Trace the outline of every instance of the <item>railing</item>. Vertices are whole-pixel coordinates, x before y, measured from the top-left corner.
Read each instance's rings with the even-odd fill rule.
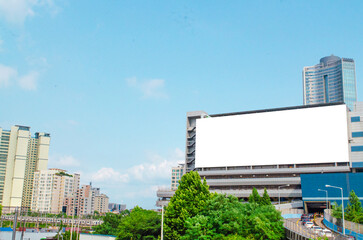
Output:
[[[42,223],[58,223],[62,222],[66,224],[67,223],[71,224],[73,221],[74,225],[79,223],[80,225],[93,226],[102,224],[104,222],[101,220],[89,219],[85,219],[57,218],[37,217],[23,216],[19,216],[17,219],[18,222],[23,222]],[[14,219],[14,215],[4,215],[0,217],[2,221],[13,221]]]
[[[285,219],[284,222],[284,227],[289,230],[293,232],[298,234],[299,235],[309,239],[316,239],[317,237],[317,235],[312,233],[306,228],[300,224],[296,221],[291,220],[287,219]]]
[[[330,209],[325,209],[324,214],[324,223],[327,227],[336,232],[342,233],[342,219],[338,219],[333,217],[331,214],[332,210]],[[363,225],[349,221],[345,220],[345,233],[348,235],[354,236],[357,240],[363,240]]]

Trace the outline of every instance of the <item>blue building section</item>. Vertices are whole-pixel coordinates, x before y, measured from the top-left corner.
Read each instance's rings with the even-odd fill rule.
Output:
[[[326,192],[322,191],[318,191],[318,189],[324,190],[328,190],[328,200],[331,204],[335,202],[341,205],[341,190],[339,189],[329,187],[325,187],[325,185],[329,185],[343,188],[343,193],[344,205],[347,206],[350,191],[353,190],[359,198],[363,205],[363,173],[324,173],[320,174],[301,174],[301,179],[302,199],[304,202],[304,207],[306,202],[326,202]]]

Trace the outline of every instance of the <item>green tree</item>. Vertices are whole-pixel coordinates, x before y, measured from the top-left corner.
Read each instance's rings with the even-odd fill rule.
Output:
[[[186,224],[187,227],[185,235],[181,238],[184,240],[205,239],[239,239],[268,239],[275,240],[283,238],[284,234],[283,222],[280,212],[276,210],[274,206],[270,205],[260,205],[256,203],[240,203],[236,197],[232,196],[227,197],[223,195],[217,194],[207,202],[207,206],[205,208],[199,215],[187,219]]]
[[[117,229],[121,222],[121,221],[125,216],[129,214],[129,211],[127,210],[123,211],[120,214],[108,213],[107,212],[105,216],[103,216],[103,223],[100,225],[94,227],[95,233],[97,234],[112,235],[116,236],[118,232],[118,230]]]
[[[3,207],[0,203],[0,218],[2,215],[2,209]]]
[[[332,216],[335,218],[341,219],[342,217],[342,206],[337,204],[335,201],[332,205]]]
[[[130,213],[130,214],[124,217],[121,221],[118,227],[117,231],[118,229],[117,239],[122,240],[127,240],[131,239],[138,240],[142,240],[151,239],[149,240],[157,239],[161,232],[161,215],[155,211],[149,210],[145,210],[139,207],[135,207]]]
[[[267,190],[268,189],[264,188],[264,192],[260,202],[261,205],[271,205],[271,200],[267,192]]]
[[[254,187],[250,196],[249,197],[248,201],[250,202],[248,203],[255,203],[260,204],[261,200],[261,198],[256,188]]]
[[[177,240],[184,235],[186,228],[185,223],[188,218],[193,217],[200,213],[205,207],[207,202],[210,198],[211,195],[209,191],[209,188],[205,180],[201,181],[200,175],[195,170],[183,175],[179,183],[179,186],[174,195],[170,200],[169,204],[165,211],[165,221],[164,228],[165,238],[172,240]]]
[[[345,219],[349,221],[354,221],[355,218],[363,213],[363,209],[362,208],[361,203],[358,197],[353,190],[350,193],[349,198],[349,202],[345,211]]]

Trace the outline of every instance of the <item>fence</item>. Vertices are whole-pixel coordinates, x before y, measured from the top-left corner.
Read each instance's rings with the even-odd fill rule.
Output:
[[[338,219],[331,216],[331,209],[326,209],[324,212],[324,223],[326,226],[334,231],[342,233],[342,228],[343,224],[342,223],[342,219]],[[346,234],[356,237],[357,240],[363,240],[363,225],[345,220],[345,230]]]

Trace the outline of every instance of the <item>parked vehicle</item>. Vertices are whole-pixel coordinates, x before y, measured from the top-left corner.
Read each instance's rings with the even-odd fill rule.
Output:
[[[321,227],[317,226],[314,226],[310,229],[312,229],[314,233],[320,233],[323,229]]]
[[[304,224],[306,226],[304,227],[311,228],[315,225],[311,222],[307,222]]]
[[[305,226],[306,222],[310,222],[310,220],[308,219],[304,219],[302,220],[301,221],[303,226],[304,224]]]
[[[320,233],[320,236],[331,237],[333,237],[333,235],[331,231],[327,229],[323,229]]]

